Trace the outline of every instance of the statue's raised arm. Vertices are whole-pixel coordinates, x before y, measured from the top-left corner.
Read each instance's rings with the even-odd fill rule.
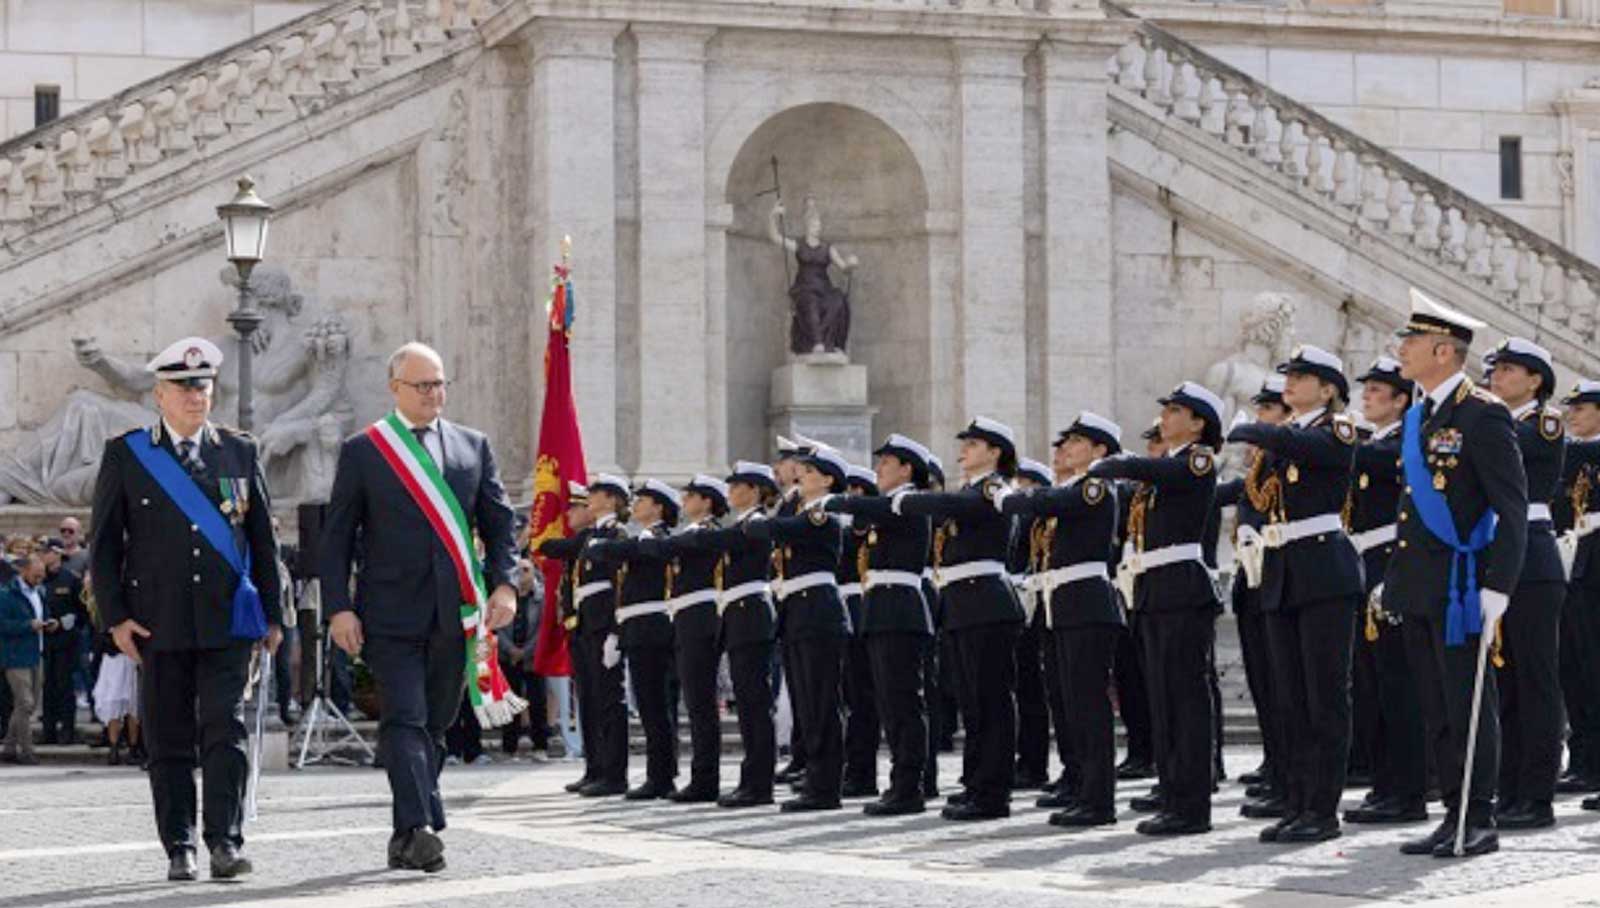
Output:
[[[795,256],[796,266],[789,292],[793,308],[790,349],[796,354],[845,352],[850,324],[849,296],[832,283],[828,271],[830,265],[848,274],[859,266],[859,259],[853,255],[846,256],[823,240],[821,215],[815,200],[807,195],[803,215],[804,235],[797,239],[784,236],[782,222],[785,211],[781,201],[775,204],[769,216],[769,238],[787,253]]]

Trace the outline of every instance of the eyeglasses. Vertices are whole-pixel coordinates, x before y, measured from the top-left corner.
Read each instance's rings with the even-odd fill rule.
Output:
[[[446,389],[449,385],[448,380],[433,380],[418,382],[412,382],[396,379],[399,383],[408,387],[412,388],[422,394],[429,395],[437,391]]]
[[[61,527],[58,531],[61,536],[68,536],[75,535],[77,531],[76,529],[68,527]]]

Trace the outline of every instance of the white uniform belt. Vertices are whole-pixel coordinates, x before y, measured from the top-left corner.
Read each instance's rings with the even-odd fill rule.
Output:
[[[1106,562],[1082,562],[1076,564],[1048,570],[1036,576],[1037,585],[1048,598],[1057,587],[1081,580],[1094,578],[1109,581],[1109,570]]]
[[[982,577],[993,577],[1004,580],[1008,575],[1003,563],[996,560],[977,560],[940,568],[935,573],[935,583],[941,590],[955,582]]]
[[[774,582],[774,592],[777,598],[781,601],[806,590],[826,585],[831,586],[836,584],[836,578],[831,572],[821,571],[807,574],[792,578],[786,578]]]
[[[1530,503],[1528,509],[1528,520],[1530,523],[1542,521],[1552,521],[1552,516],[1550,506],[1546,503]]]
[[[652,601],[620,606],[616,609],[615,620],[620,624],[633,618],[655,614],[667,614],[669,607],[669,603],[665,601]]]
[[[1397,537],[1397,524],[1391,523],[1360,532],[1351,534],[1351,540],[1357,551],[1362,554],[1376,547],[1393,542]]]
[[[746,598],[758,595],[765,599],[769,592],[769,583],[764,579],[745,582],[724,590],[718,596],[718,608],[719,616],[730,604]]]
[[[675,618],[680,611],[687,608],[707,603],[715,602],[717,598],[717,591],[713,588],[707,588],[675,597],[667,602],[669,615]]]
[[[1296,541],[1317,535],[1343,531],[1342,515],[1335,513],[1329,513],[1293,521],[1268,524],[1262,528],[1263,543],[1269,549],[1280,548]]]
[[[580,605],[587,599],[597,594],[611,589],[611,582],[603,580],[583,584],[575,589],[574,594],[575,606]]]
[[[1139,574],[1153,569],[1183,562],[1191,562],[1203,563],[1203,552],[1200,543],[1187,543],[1168,546],[1132,555],[1129,563],[1133,572]]]
[[[852,596],[861,597],[863,590],[863,584],[858,582],[853,582],[839,585],[839,594],[841,598],[847,598]]]
[[[900,586],[920,589],[922,582],[922,576],[913,572],[894,570],[868,570],[863,586],[868,591],[875,587]]]

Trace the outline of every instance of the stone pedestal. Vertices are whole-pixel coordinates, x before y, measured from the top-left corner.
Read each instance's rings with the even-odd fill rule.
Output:
[[[773,371],[769,401],[769,419],[773,433],[792,437],[797,433],[834,446],[852,463],[868,465],[873,447],[872,419],[877,409],[868,405],[867,367],[850,363],[843,354],[816,354],[799,357]]]

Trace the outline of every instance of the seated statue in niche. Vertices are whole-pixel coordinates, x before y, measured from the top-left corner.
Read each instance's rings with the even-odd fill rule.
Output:
[[[1242,317],[1237,350],[1208,368],[1205,374],[1205,384],[1222,398],[1226,412],[1222,414],[1225,425],[1229,425],[1243,413],[1243,418],[1253,418],[1254,406],[1252,399],[1260,390],[1267,377],[1275,373],[1276,365],[1288,359],[1294,336],[1295,301],[1289,294],[1268,291],[1258,294]],[[1231,476],[1244,471],[1243,452],[1238,445],[1229,445],[1221,453],[1221,472]]]
[[[247,288],[265,319],[252,338],[254,400],[262,465],[275,496],[285,500],[324,499],[331,485],[331,465],[340,440],[353,428],[355,415],[345,385],[350,352],[349,332],[337,316],[329,315],[304,327],[296,321],[306,301],[282,269],[265,264],[254,271]],[[108,357],[91,336],[72,339],[79,364],[101,376],[112,387],[115,397],[83,389],[70,392],[63,406],[16,451],[0,456],[0,504],[88,506],[105,441],[136,427],[151,425],[157,417],[149,399],[155,380],[142,363]],[[237,401],[237,356],[229,356],[217,384],[216,413],[226,421]],[[237,272],[231,267],[222,270],[223,284],[238,288]],[[225,352],[238,349],[235,337],[215,339]]]
[[[822,239],[822,219],[814,198],[808,195],[805,200],[803,213],[804,233],[800,240],[784,236],[782,219],[787,210],[780,199],[769,214],[768,235],[772,242],[796,258],[797,267],[789,291],[792,307],[790,350],[797,355],[845,352],[851,323],[848,289],[842,290],[832,283],[828,271],[830,265],[848,274],[859,266],[859,259],[854,255],[845,256]]]

